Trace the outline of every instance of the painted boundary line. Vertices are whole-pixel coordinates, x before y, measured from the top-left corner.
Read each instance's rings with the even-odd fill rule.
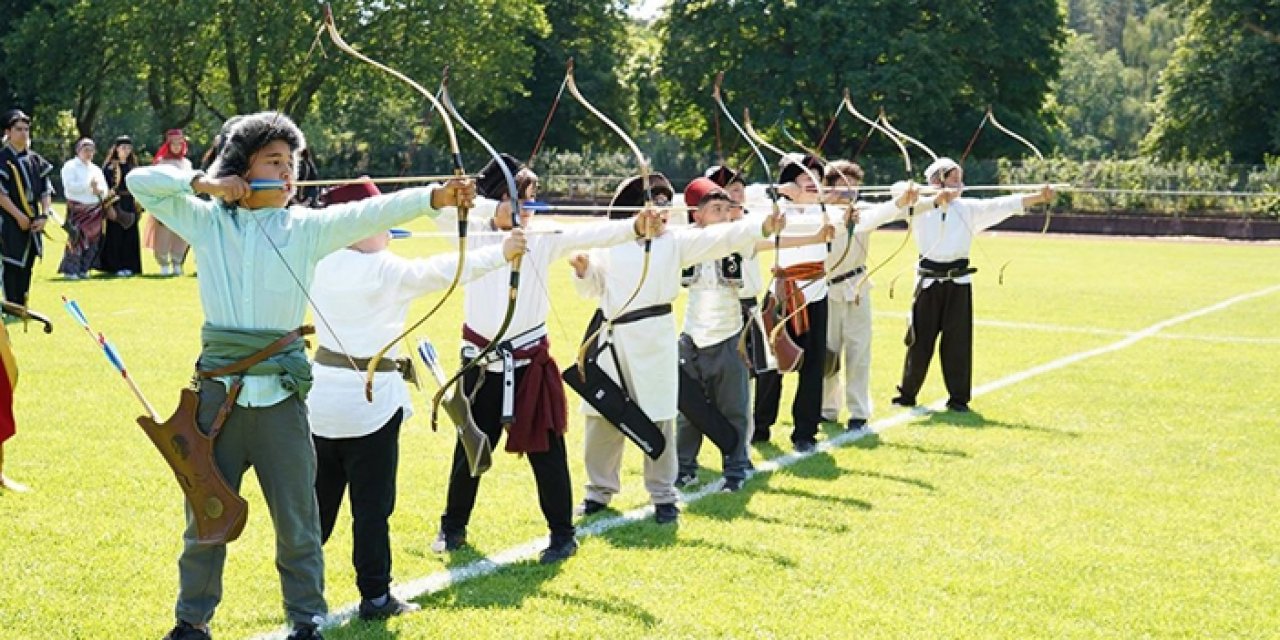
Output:
[[[1088,359],[1122,350],[1167,328],[1220,311],[1236,304],[1280,292],[1279,284],[1264,289],[1236,296],[1212,305],[1156,323],[1107,345],[1062,357],[981,385],[973,389],[971,395],[975,398]],[[535,558],[548,541],[546,537],[541,537],[502,551],[459,567],[439,572],[393,587],[392,592],[402,599],[410,600],[446,589],[457,584],[494,573],[509,565]],[[785,468],[816,454],[845,446],[871,434],[881,432],[945,407],[945,398],[872,422],[866,430],[844,433],[819,443],[813,452],[805,453],[789,452],[756,465],[756,474],[769,473]],[[578,528],[578,538],[601,535],[606,532],[644,519],[652,514],[652,506],[644,506],[616,516],[599,520]],[[326,629],[339,626],[356,617],[358,602],[331,613],[321,627]],[[723,481],[714,481],[696,491],[681,495],[685,504],[693,503],[720,490]],[[275,631],[255,636],[255,640],[282,640],[289,630],[282,628]]]
[[[974,325],[977,326],[1056,333],[1069,333],[1106,336],[1122,336],[1126,337],[1134,335],[1135,331],[1119,329],[1107,329],[1046,323],[1030,323],[978,318],[974,320]],[[1148,336],[1159,339],[1195,341],[1215,343],[1270,344],[1280,344],[1280,338],[1248,336],[1213,335],[1162,332],[1156,335]],[[899,312],[880,311],[873,314],[877,316],[905,320],[906,314]]]

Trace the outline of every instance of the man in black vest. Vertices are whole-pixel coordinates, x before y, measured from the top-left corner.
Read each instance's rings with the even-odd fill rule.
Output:
[[[3,114],[4,146],[0,150],[0,206],[3,210],[0,220],[0,257],[3,261],[3,282],[5,299],[16,304],[26,305],[34,262],[42,253],[41,233],[46,223],[53,191],[49,177],[54,167],[42,157],[29,149],[31,119],[19,109],[13,109]]]

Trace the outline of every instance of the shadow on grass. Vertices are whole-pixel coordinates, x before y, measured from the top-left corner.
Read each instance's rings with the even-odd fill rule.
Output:
[[[980,412],[974,411],[962,413],[950,411],[932,412],[926,419],[913,423],[914,426],[932,427],[937,426],[951,426],[965,428],[995,428],[1026,431],[1073,438],[1081,437],[1080,433],[1024,423],[1014,423],[985,418]]]

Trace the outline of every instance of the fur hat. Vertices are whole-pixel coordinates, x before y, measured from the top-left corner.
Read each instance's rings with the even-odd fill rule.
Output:
[[[642,207],[645,203],[644,182],[641,176],[633,176],[623,180],[619,185],[609,205],[611,209],[615,207]],[[656,172],[649,175],[649,180],[651,196],[663,194],[669,199],[674,197],[674,191],[665,175]],[[627,219],[634,215],[635,211],[614,211],[610,210],[609,219]]]
[[[735,182],[746,185],[746,181],[739,171],[723,165],[718,165],[708,168],[704,174],[704,177],[709,179],[717,185],[721,187],[726,187]]]
[[[215,177],[244,176],[249,171],[251,156],[273,141],[282,140],[288,145],[292,154],[295,175],[298,155],[306,145],[303,133],[290,118],[279,112],[266,111],[242,117],[231,126],[224,139],[217,158],[210,167],[209,173]]]
[[[813,155],[793,153],[785,156],[781,159],[778,183],[783,184],[795,181],[798,176],[804,173],[802,166],[815,172],[820,178],[823,171],[822,163]]]
[[[2,119],[3,125],[3,129],[7,130],[13,127],[17,122],[21,121],[30,124],[31,120],[29,116],[20,109],[15,108],[5,112],[5,113]]]
[[[497,159],[491,159],[479,173],[476,183],[476,189],[479,195],[494,200],[500,200],[510,192],[505,175],[497,163]],[[499,156],[513,177],[523,169],[523,164],[510,154],[500,153]]]

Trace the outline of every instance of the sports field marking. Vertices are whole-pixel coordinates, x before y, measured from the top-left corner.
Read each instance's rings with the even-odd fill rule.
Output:
[[[1106,345],[1065,356],[975,387],[971,394],[975,398],[1088,359],[1122,350],[1144,339],[1156,336],[1165,329],[1222,310],[1239,303],[1280,292],[1280,284],[1241,295],[1156,323],[1138,331],[1127,333],[1123,339]],[[410,600],[445,589],[456,584],[491,574],[509,565],[535,558],[548,541],[544,537],[529,541],[459,567],[439,572],[393,587],[393,593],[403,599]],[[945,398],[872,422],[868,429],[855,432],[846,432],[819,443],[813,452],[805,453],[791,452],[757,464],[757,473],[773,472],[792,465],[810,456],[852,443],[872,433],[877,433],[945,408]],[[578,527],[578,538],[599,535],[610,530],[644,519],[652,514],[652,507],[647,506]],[[359,607],[357,602],[331,613],[321,627],[328,628],[339,626],[356,616]],[[682,494],[685,504],[692,503],[719,491],[723,481],[716,480],[695,491]],[[256,637],[265,640],[283,639],[289,631],[284,628]]]
[[[1071,333],[1108,336],[1130,336],[1139,332],[1114,329],[1107,329],[1045,323],[1016,322],[991,319],[975,319],[973,323],[977,326],[1058,333]],[[1280,344],[1280,337],[1261,337],[1161,332],[1150,337],[1160,339],[1198,341],[1221,343],[1261,344]],[[898,312],[874,312],[878,316],[906,319],[906,314]]]

